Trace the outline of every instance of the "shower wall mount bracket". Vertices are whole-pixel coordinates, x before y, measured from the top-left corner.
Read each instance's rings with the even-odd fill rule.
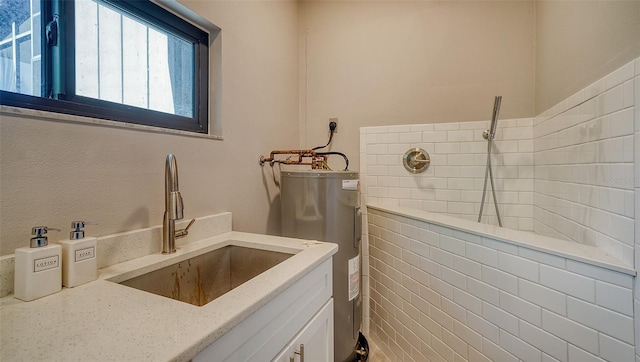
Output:
[[[482,136],[485,140],[489,140],[490,134],[490,130],[488,129],[483,131]]]
[[[428,153],[424,149],[420,148],[412,148],[405,152],[403,159],[403,164],[406,170],[414,174],[422,173],[429,167],[430,163],[430,157]]]

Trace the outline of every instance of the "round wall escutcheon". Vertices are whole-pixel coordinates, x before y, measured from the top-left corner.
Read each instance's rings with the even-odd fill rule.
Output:
[[[403,159],[403,164],[406,170],[410,172],[415,174],[424,172],[428,168],[430,164],[430,157],[428,153],[424,149],[418,148],[412,148],[405,152]]]

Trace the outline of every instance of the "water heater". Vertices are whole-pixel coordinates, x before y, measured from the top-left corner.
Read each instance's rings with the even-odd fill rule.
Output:
[[[362,221],[359,200],[359,176],[357,172],[343,171],[309,170],[311,171],[281,171],[281,208],[283,236],[337,243],[340,248],[333,258],[334,337],[334,357],[335,362],[355,361],[355,349],[361,324],[361,301],[360,292],[361,278],[360,245],[362,229]]]

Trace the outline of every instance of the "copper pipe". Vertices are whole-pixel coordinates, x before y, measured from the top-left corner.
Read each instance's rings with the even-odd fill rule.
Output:
[[[272,166],[275,163],[290,165],[310,165],[314,169],[323,168],[327,160],[327,156],[323,155],[317,155],[315,151],[311,150],[272,150],[268,159],[263,156],[260,157],[260,163],[262,166],[265,162],[269,162]],[[275,155],[286,155],[297,156],[297,160],[293,160],[291,156],[283,160],[277,160]],[[311,160],[306,162],[303,161],[303,158],[311,158]]]

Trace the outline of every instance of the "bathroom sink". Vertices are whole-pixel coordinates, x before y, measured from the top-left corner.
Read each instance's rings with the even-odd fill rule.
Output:
[[[120,284],[162,296],[198,306],[202,306],[206,304],[291,257],[293,254],[229,245],[142,275],[120,282]]]

